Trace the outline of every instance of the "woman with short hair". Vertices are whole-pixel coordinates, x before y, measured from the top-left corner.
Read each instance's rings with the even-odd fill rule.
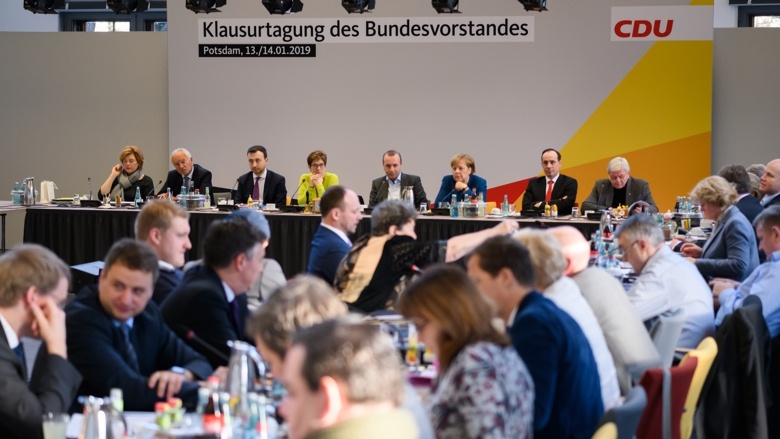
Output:
[[[131,201],[135,199],[137,188],[140,188],[140,193],[143,200],[149,195],[154,195],[154,183],[152,178],[142,172],[144,160],[143,154],[137,146],[130,145],[125,147],[119,155],[120,163],[112,167],[109,176],[101,186],[98,196],[101,200],[104,196],[109,195],[110,199],[114,199],[117,195],[121,195],[124,201]]]
[[[476,196],[482,194],[483,200],[487,200],[487,184],[485,179],[474,174],[475,170],[475,163],[473,158],[467,154],[456,154],[451,160],[452,175],[448,175],[443,177],[440,189],[434,203],[437,207],[439,202],[446,202],[450,201],[453,194],[456,196],[457,201],[463,201],[468,196]]]
[[[307,162],[310,172],[302,174],[299,180],[298,194],[297,195],[298,204],[307,204],[311,202],[315,199],[321,198],[327,188],[339,184],[339,180],[337,175],[326,171],[327,161],[327,154],[320,150],[316,150],[307,155]]]

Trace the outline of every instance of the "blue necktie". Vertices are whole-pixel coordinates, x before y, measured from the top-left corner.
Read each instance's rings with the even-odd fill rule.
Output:
[[[137,356],[134,348],[130,339],[130,329],[129,325],[125,324],[120,324],[120,330],[123,336],[123,341],[125,346],[123,348],[122,353],[124,357],[127,362],[136,372],[140,372],[138,362]]]
[[[13,350],[17,357],[18,357],[21,364],[24,375],[25,380],[27,380],[26,367],[26,362],[22,343],[20,342]]]

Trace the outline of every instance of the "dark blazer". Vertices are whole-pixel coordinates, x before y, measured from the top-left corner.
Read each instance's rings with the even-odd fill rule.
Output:
[[[212,172],[206,169],[197,164],[194,164],[193,169],[191,183],[194,188],[199,189],[200,193],[205,195],[207,187],[211,192],[212,190]],[[166,193],[168,188],[170,188],[173,196],[177,196],[180,194],[183,183],[183,177],[176,169],[169,171],[165,182],[158,193],[158,195]],[[213,193],[211,193],[211,199],[212,203],[214,202]]]
[[[595,182],[593,189],[590,194],[582,204],[582,211],[591,210],[597,211],[610,208],[612,204],[614,193],[614,188],[609,179],[600,179]],[[637,201],[644,201],[650,204],[652,213],[658,212],[658,208],[652,197],[648,183],[644,180],[632,177],[629,177],[627,184],[626,201],[625,205],[630,206]]]
[[[134,201],[137,187],[139,187],[142,199],[145,201],[146,197],[154,194],[154,183],[151,177],[144,175],[144,177],[139,180],[132,186],[123,191],[123,201]],[[119,177],[117,177],[112,184],[112,190],[118,183]],[[103,194],[98,193],[98,197],[101,201],[103,198]]]
[[[427,196],[422,185],[420,177],[418,176],[408,174],[401,172],[401,188],[409,186],[413,186],[414,200],[415,206],[419,207],[421,203],[427,203]],[[368,207],[372,208],[378,203],[387,199],[389,189],[386,176],[384,176],[373,180],[369,197]]]
[[[73,365],[59,355],[48,355],[45,343],[41,344],[33,369],[31,381],[27,384],[25,371],[16,355],[9,345],[3,328],[0,324],[0,396],[0,437],[7,439],[35,439],[42,438],[41,419],[46,412],[59,413],[66,413],[76,396],[82,377]]]
[[[287,193],[285,177],[268,169],[267,171],[263,194],[263,204],[273,203],[278,206],[287,205],[286,201]],[[248,197],[252,195],[254,186],[254,175],[251,171],[238,178],[235,201],[237,203],[247,203]]]
[[[79,391],[79,395],[108,395],[111,388],[119,387],[123,390],[125,410],[138,411],[152,411],[156,402],[163,400],[157,397],[156,390],[148,387],[149,376],[155,371],[168,370],[175,365],[190,371],[200,381],[211,375],[212,370],[205,358],[190,348],[166,326],[156,304],[150,301],[142,312],[135,317],[130,337],[138,359],[139,371],[135,371],[126,361],[120,349],[124,342],[121,331],[100,304],[97,287],[88,285],[66,308],[67,341],[69,359],[85,377]],[[199,384],[194,381],[184,383],[178,395],[187,407],[196,407]]]
[[[767,204],[763,206],[765,208],[776,205],[780,205],[780,195],[776,196]]]
[[[158,279],[155,284],[152,300],[159,305],[161,305],[165,298],[181,284],[183,277],[183,273],[180,269],[176,269],[170,271],[162,267],[160,267]]]
[[[205,356],[214,368],[227,365],[230,351],[226,341],[241,340],[250,342],[245,333],[245,324],[248,312],[246,292],[235,292],[239,307],[239,322],[236,322],[226,296],[221,280],[215,271],[204,265],[191,268],[187,271],[181,284],[162,302],[161,311],[166,324],[188,343],[191,347]],[[187,339],[187,331],[192,331],[210,346],[222,353],[222,357],[201,343]]]
[[[746,218],[751,225],[757,216],[762,212],[764,208],[756,198],[751,195],[747,195],[741,199],[735,205]]]
[[[476,188],[477,192],[484,195],[483,199],[487,201],[487,184],[485,179],[473,174],[471,174],[467,184],[467,189],[463,191],[455,191],[455,181],[451,174],[443,177],[439,192],[434,202],[434,207],[438,205],[439,202],[446,202],[450,201],[453,193],[455,193],[458,201],[463,201],[466,196],[472,196],[472,189]]]
[[[731,207],[723,216],[720,222],[704,245],[701,257],[695,261],[696,266],[704,278],[708,280],[714,277],[722,277],[732,279],[741,282],[758,266],[758,254],[755,233],[745,217],[737,208]]]
[[[535,292],[531,292],[520,303],[514,320],[508,331],[513,345],[525,363],[533,379],[535,388],[534,415],[534,438],[590,438],[595,431],[603,410],[600,381],[595,360],[589,344],[578,324],[550,300]]]
[[[325,280],[329,285],[333,285],[336,277],[338,267],[341,261],[347,254],[352,247],[344,241],[335,233],[329,229],[320,225],[313,239],[307,269],[307,273],[317,276]]]
[[[551,198],[550,205],[558,205],[558,215],[570,215],[576,200],[578,184],[576,179],[560,174],[553,187]],[[523,197],[522,206],[522,210],[529,210],[544,211],[544,201],[547,190],[546,176],[542,176],[530,181]],[[534,207],[534,203],[542,201],[542,204],[538,207]]]

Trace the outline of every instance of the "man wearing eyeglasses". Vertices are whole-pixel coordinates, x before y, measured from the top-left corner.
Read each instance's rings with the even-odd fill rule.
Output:
[[[650,215],[632,215],[616,231],[618,245],[625,261],[629,262],[638,277],[627,294],[638,316],[649,326],[660,314],[680,308],[685,311],[686,319],[677,346],[685,348],[695,348],[706,337],[715,333],[712,295],[706,282],[694,265],[688,263],[678,254],[665,245],[662,231]]]
[[[643,201],[649,204],[651,214],[659,211],[652,197],[649,186],[647,181],[630,176],[630,168],[627,160],[622,157],[616,157],[609,162],[607,169],[609,178],[597,180],[588,198],[582,203],[582,209],[596,211],[615,208],[621,205],[630,206],[639,201]]]

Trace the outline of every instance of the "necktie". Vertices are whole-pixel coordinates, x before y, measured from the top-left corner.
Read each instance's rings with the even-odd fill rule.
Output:
[[[261,177],[255,177],[255,182],[252,195],[253,200],[259,200],[260,196],[259,189],[259,181]]]
[[[130,327],[126,324],[121,324],[120,329],[123,336],[123,341],[124,345],[122,351],[123,356],[127,362],[136,372],[140,372],[139,368],[137,356],[134,348],[130,339]]]
[[[18,357],[25,375],[25,379],[27,379],[26,372],[26,363],[23,348],[23,344],[22,346],[21,341],[13,350],[14,352],[17,356]]]
[[[189,192],[190,188],[190,178],[188,177],[184,177],[184,185],[185,189]]]
[[[554,183],[551,179],[548,183],[547,191],[545,197],[545,201],[551,201],[552,191]]]
[[[236,326],[239,330],[239,334],[241,331],[240,318],[239,311],[239,307],[238,298],[236,297],[230,302],[229,303]]]

